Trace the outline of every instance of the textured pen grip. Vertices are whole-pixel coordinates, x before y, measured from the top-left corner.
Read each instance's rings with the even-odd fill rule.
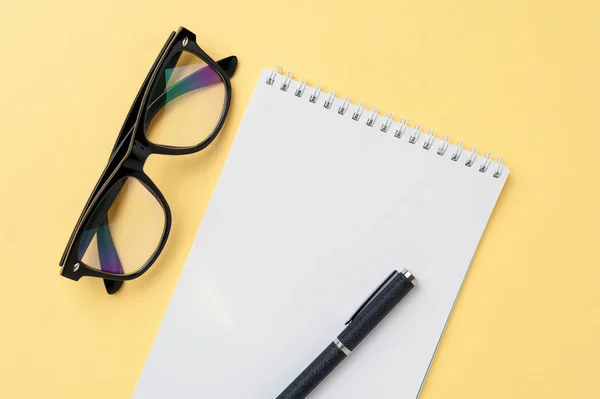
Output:
[[[387,315],[412,289],[415,285],[409,279],[402,274],[398,274],[360,313],[337,338],[351,351],[353,351],[358,345]]]
[[[333,370],[347,357],[333,342],[275,399],[301,399],[306,398]]]

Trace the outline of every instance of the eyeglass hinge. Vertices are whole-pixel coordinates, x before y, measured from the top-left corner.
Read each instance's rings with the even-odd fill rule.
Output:
[[[133,155],[137,158],[136,159],[142,163],[144,163],[150,154],[150,152],[149,148],[145,146],[141,143],[136,141],[133,146],[132,151]]]

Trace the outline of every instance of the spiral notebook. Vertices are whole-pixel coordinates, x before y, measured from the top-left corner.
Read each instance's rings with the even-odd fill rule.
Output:
[[[476,148],[465,149],[460,141],[454,145],[447,136],[439,137],[391,116],[335,96],[334,92],[310,86],[277,69],[262,72],[137,386],[134,399],[195,398],[226,399],[274,399],[344,327],[344,322],[375,286],[394,269],[408,268],[420,283],[386,319],[311,395],[311,399],[414,399],[418,395],[472,259],[509,172],[501,158],[493,159],[490,153],[479,155]]]

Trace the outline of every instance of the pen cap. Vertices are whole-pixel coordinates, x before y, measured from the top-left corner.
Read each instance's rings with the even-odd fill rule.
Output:
[[[360,343],[389,313],[415,286],[416,281],[411,273],[405,269],[394,277],[352,320],[350,323],[338,337],[341,342],[352,352]]]

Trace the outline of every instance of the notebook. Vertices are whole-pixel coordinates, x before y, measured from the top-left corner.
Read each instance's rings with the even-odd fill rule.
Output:
[[[344,329],[344,323],[366,297],[393,270],[410,269],[419,284],[383,322],[309,397],[316,399],[414,399],[418,395],[472,259],[509,172],[502,160],[450,141],[397,118],[335,96],[335,92],[307,85],[306,78],[299,81],[277,68],[261,74],[134,393],[134,399],[195,398],[226,399],[273,399]]]

